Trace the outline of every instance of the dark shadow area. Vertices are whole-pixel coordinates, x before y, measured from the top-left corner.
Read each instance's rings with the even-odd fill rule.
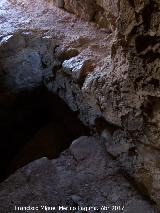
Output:
[[[146,35],[148,36],[137,36],[135,40],[137,52],[139,53],[143,51],[149,46],[153,46],[157,43],[159,42],[159,38],[155,36],[153,37],[154,36],[150,36]]]
[[[32,91],[23,91],[19,93],[15,94],[0,94],[0,166],[1,173],[0,174],[0,181],[2,181],[19,168],[34,160],[45,156],[50,159],[57,158],[61,152],[68,148],[72,141],[80,136],[89,134],[89,132],[78,119],[77,114],[70,111],[66,104],[58,97],[52,93],[47,91],[45,88],[41,87],[42,88],[37,88]]]
[[[116,130],[121,128],[121,127],[114,125],[116,124],[111,123],[108,121],[107,121],[102,117],[97,117],[95,121],[95,124],[96,130],[98,134],[101,134],[104,129],[107,129],[110,133],[112,136],[115,130],[116,132]]]

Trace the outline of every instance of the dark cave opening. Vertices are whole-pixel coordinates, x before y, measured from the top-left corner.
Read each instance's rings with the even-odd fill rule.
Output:
[[[45,87],[41,87],[35,89],[31,91],[22,91],[18,93],[11,94],[1,94],[0,99],[0,132],[1,136],[0,145],[0,181],[2,181],[19,168],[34,160],[42,157],[46,157],[50,159],[57,158],[64,150],[68,148],[72,141],[80,136],[89,134],[89,131],[83,125],[78,118],[77,113],[71,111],[67,106],[61,99],[51,92],[49,92]]]

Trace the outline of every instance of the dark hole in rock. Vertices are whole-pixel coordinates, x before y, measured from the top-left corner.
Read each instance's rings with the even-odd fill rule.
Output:
[[[145,3],[145,5],[142,11],[142,16],[144,24],[144,27],[146,31],[149,29],[150,25],[151,16],[155,8],[155,1],[153,0],[149,0],[151,1],[145,1],[144,5]]]
[[[0,145],[0,181],[2,181],[19,168],[34,160],[45,156],[50,159],[57,158],[61,152],[68,148],[71,142],[75,139],[80,136],[89,134],[88,130],[84,127],[77,117],[76,113],[72,112],[61,99],[46,89],[42,87],[35,89],[31,91],[23,91],[16,94],[9,94],[5,95],[4,93],[0,95],[0,132],[1,136]]]
[[[153,85],[155,89],[159,87],[160,84],[159,79],[151,78],[149,82],[149,84]]]
[[[134,8],[135,6],[134,0],[129,0],[129,2],[130,6]]]
[[[160,54],[158,53],[154,53],[153,51],[149,51],[145,54],[140,56],[142,58],[146,59],[147,64],[148,63],[151,63],[155,60],[160,58]]]
[[[150,36],[146,35],[148,36],[137,36],[135,40],[137,52],[139,53],[145,50],[149,45],[152,46],[159,42],[159,38],[155,36],[154,37]]]

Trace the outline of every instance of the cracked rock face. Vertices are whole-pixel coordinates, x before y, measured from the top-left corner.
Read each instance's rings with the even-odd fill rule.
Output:
[[[31,20],[32,28],[39,28],[46,31],[42,32],[31,33],[31,37],[22,33],[5,35],[1,37],[0,58],[1,56],[1,80],[4,84],[2,88],[9,87],[20,89],[25,86],[32,87],[43,82],[49,90],[59,95],[68,105],[72,110],[78,113],[80,119],[93,130],[98,129],[98,132],[104,144],[103,148],[113,158],[118,162],[117,166],[121,171],[123,175],[118,180],[114,175],[111,179],[111,187],[117,182],[123,185],[124,175],[128,178],[140,192],[144,194],[157,204],[160,210],[160,176],[159,159],[160,137],[160,74],[159,51],[160,21],[159,16],[160,10],[159,1],[143,0],[125,1],[121,0],[79,1],[71,0],[73,1],[60,1],[58,6],[87,20],[92,22],[87,23],[62,10],[51,7],[51,3],[44,3],[45,11],[40,11],[37,16],[31,9],[27,3],[23,2],[27,9],[33,16],[35,20]],[[100,173],[106,156],[102,155],[103,160],[98,158],[99,152],[90,156],[88,160],[82,161],[90,154],[88,146],[90,147],[90,139],[81,138],[74,142],[70,148],[70,152],[55,161],[51,162],[43,159],[32,164],[21,170],[24,171],[31,166],[41,172],[42,167],[40,162],[42,161],[42,165],[46,163],[47,172],[52,172],[49,169],[52,162],[56,168],[57,162],[68,161],[63,158],[71,159],[71,169],[76,165],[76,177],[77,185],[86,180],[81,173],[85,173],[90,166],[92,171],[96,177],[93,181],[98,189],[91,191],[92,196],[89,202],[94,202],[100,205],[101,201],[95,201],[95,194],[102,190],[98,184],[96,175],[97,163],[100,164]],[[141,212],[147,212],[146,208],[151,212],[149,204],[142,204],[141,198],[133,198],[137,201],[128,199],[126,212],[134,212],[131,203],[138,203],[137,199],[144,208]],[[63,173],[60,184],[66,184],[70,187],[73,180],[72,173]],[[7,181],[5,187],[15,178],[20,177],[21,171]],[[80,197],[87,196],[83,190],[79,189],[75,193],[79,193]],[[132,197],[131,192],[123,190],[126,197]],[[105,197],[111,196],[111,203],[117,199],[112,197],[113,193],[109,193]],[[65,183],[62,177],[68,174],[69,178]],[[97,126],[96,122],[96,118],[102,118]],[[38,1],[34,0],[31,5],[38,5]],[[23,14],[27,18],[28,14],[24,9]],[[18,19],[19,22],[18,26],[24,23]],[[45,21],[53,19],[53,23]],[[105,191],[112,192],[108,187]],[[17,2],[18,8],[21,8],[19,2]],[[34,23],[40,18],[41,22]],[[98,23],[100,27],[98,27],[93,22]],[[100,195],[100,198],[104,199],[105,196]],[[19,9],[20,18],[22,9]],[[47,181],[43,178],[38,181]],[[93,160],[95,167],[91,166]],[[56,183],[54,187],[60,186]],[[25,24],[29,30],[29,25]],[[123,191],[120,186],[119,191]],[[90,188],[93,188],[92,182]],[[87,141],[88,145],[83,142]],[[75,164],[79,161],[78,166]],[[34,177],[30,179],[34,181]]]

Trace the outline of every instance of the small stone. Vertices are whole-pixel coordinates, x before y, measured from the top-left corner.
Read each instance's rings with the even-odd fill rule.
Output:
[[[73,201],[74,202],[78,204],[78,203],[82,201],[82,198],[80,196],[76,195],[72,195],[71,198]]]

